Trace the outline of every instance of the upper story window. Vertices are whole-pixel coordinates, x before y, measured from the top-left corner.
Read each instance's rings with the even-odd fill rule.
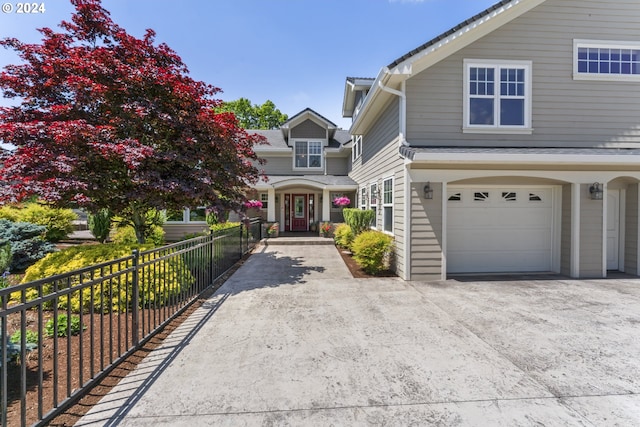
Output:
[[[362,153],[362,135],[354,135],[353,138],[352,156],[352,160],[354,161],[360,157]]]
[[[622,42],[602,41],[574,40],[574,79],[595,80],[616,80],[621,81],[640,80],[640,42]]]
[[[294,149],[295,153],[294,160],[294,168],[314,168],[318,169],[322,168],[322,141],[295,141]]]
[[[468,132],[513,133],[531,133],[531,71],[532,63],[528,61],[505,61],[465,60],[464,85],[464,122],[463,131]]]

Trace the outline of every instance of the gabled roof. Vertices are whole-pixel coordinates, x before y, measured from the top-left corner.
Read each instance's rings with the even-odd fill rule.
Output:
[[[291,153],[291,148],[288,143],[289,129],[309,119],[328,129],[328,149],[343,150],[351,141],[351,134],[347,131],[338,128],[336,124],[331,121],[310,108],[306,108],[293,116],[281,125],[280,129],[266,130],[247,130],[247,132],[257,134],[265,137],[268,144],[255,146],[254,151],[262,153]]]
[[[361,77],[347,77],[346,79],[343,100],[343,106],[342,111],[343,117],[352,117],[354,112],[356,100],[356,92],[361,91],[368,91],[374,83],[375,78]]]
[[[398,90],[402,82],[452,55],[456,52],[515,19],[547,0],[502,0],[488,8],[395,60],[381,69],[372,86],[350,129],[352,134],[358,134],[362,132],[361,127],[377,117],[379,110],[388,98],[394,95],[387,89]]]
[[[314,117],[319,120],[325,122],[328,128],[337,128],[337,125],[331,121],[310,108],[306,108],[300,112],[290,118],[284,123],[281,126],[282,129],[289,128],[291,124],[294,124],[301,121],[306,120],[309,116]]]
[[[408,59],[426,49],[445,39],[466,27],[478,21],[482,18],[488,15],[506,5],[512,2],[512,0],[503,0],[490,7],[457,25],[427,42],[395,60],[386,67],[391,69]]]

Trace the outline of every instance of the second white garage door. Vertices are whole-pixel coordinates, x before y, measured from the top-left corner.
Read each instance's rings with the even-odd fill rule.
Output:
[[[552,187],[537,188],[514,187],[460,187],[450,186],[448,190],[447,211],[447,273],[532,272],[552,271],[554,207]]]

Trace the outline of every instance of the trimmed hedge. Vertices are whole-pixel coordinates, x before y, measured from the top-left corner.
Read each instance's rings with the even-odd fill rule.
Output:
[[[152,245],[136,245],[105,244],[101,245],[87,245],[72,247],[49,255],[28,269],[22,281],[24,283],[69,272],[131,255],[133,249],[145,250],[150,249]],[[177,256],[142,269],[139,275],[140,307],[164,305],[174,297],[195,283],[195,279],[181,256]],[[73,312],[87,311],[91,309],[104,312],[115,311],[123,312],[130,308],[126,300],[132,296],[132,275],[131,273],[105,281],[102,287],[96,284],[92,295],[90,286],[82,291],[82,303],[79,290],[71,295],[71,308]],[[115,273],[128,267],[124,262],[114,264],[108,269],[95,268],[84,274],[82,278],[84,282]],[[34,287],[28,290],[26,296],[29,301],[38,297],[38,289]],[[67,309],[67,297],[62,297],[58,303],[58,308]],[[72,276],[71,285],[77,285],[80,281],[79,276]],[[45,294],[52,291],[52,284],[46,284],[43,290]],[[49,304],[47,308],[51,309],[53,305]],[[19,297],[17,292],[12,297]]]
[[[372,210],[365,210],[353,208],[344,208],[343,211],[343,216],[346,224],[350,226],[352,231],[355,236],[370,228],[375,216],[375,212]]]
[[[363,232],[354,239],[351,249],[355,260],[363,269],[366,273],[375,275],[385,270],[388,266],[387,262],[392,249],[393,238],[387,234],[377,231],[372,230]]]

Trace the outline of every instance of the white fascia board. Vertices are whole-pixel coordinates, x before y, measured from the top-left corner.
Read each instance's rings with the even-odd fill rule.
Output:
[[[554,164],[579,165],[583,164],[626,165],[632,165],[636,166],[640,165],[640,157],[630,155],[566,154],[518,154],[504,153],[500,154],[492,153],[416,153],[410,163],[445,163],[468,164],[541,164],[547,165]]]
[[[513,0],[513,1],[465,26],[452,34],[402,62],[389,71],[391,74],[414,75],[428,68],[483,37],[498,29],[509,22],[541,4],[547,0]]]

